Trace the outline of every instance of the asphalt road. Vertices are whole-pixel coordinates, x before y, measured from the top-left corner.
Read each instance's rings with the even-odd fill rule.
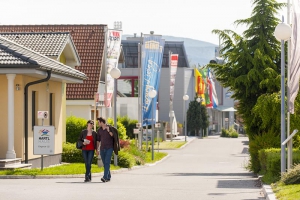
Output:
[[[160,162],[152,166],[137,168],[138,169],[120,171],[113,174],[111,182],[103,183],[100,180],[100,175],[94,176],[92,182],[88,183],[84,183],[82,178],[29,179],[0,179],[0,199],[19,200],[80,200],[84,199],[119,200],[188,200],[255,200],[264,199],[258,178],[244,168],[248,161],[248,140],[245,136],[236,139],[224,138],[217,136],[210,136],[208,138],[200,139],[196,138],[188,143],[185,147],[177,150],[168,150],[169,156]]]

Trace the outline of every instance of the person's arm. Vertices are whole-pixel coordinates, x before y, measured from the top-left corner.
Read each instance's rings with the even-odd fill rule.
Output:
[[[96,154],[98,155],[100,151],[101,137],[99,131],[99,130],[98,128],[97,135],[97,145]]]

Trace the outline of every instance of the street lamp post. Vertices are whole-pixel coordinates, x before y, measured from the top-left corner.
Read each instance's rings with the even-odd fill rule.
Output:
[[[149,96],[152,100],[152,124],[151,122],[152,132],[151,141],[152,145],[151,143],[152,149],[151,147],[152,156],[152,160],[154,160],[154,128],[155,124],[154,119],[154,113],[156,109],[156,104],[155,106],[154,98],[156,97],[157,93],[158,92],[154,89],[149,92]]]
[[[196,100],[199,104],[200,102],[200,119],[202,119],[201,114],[201,104],[203,100],[200,96],[200,99],[199,96]],[[200,127],[200,139],[204,138],[202,136],[202,127]]]
[[[185,143],[187,141],[187,137],[186,139],[187,135],[187,124],[186,119],[187,119],[185,106],[186,102],[189,98],[189,96],[188,95],[184,95],[183,98],[184,102],[183,100],[183,106],[184,120],[184,124],[183,122],[184,126],[185,139]]]
[[[110,74],[114,79],[114,83],[113,100],[113,114],[114,122],[114,126],[117,130],[117,119],[116,115],[117,115],[116,109],[117,107],[116,103],[117,93],[117,80],[120,76],[121,75],[121,71],[116,67],[111,69]],[[117,160],[117,155],[114,154],[114,165],[116,166],[118,165]]]
[[[285,92],[285,53],[284,46],[285,40],[289,39],[291,35],[291,27],[287,24],[283,22],[283,17],[282,19],[282,23],[280,23],[276,26],[274,34],[277,40],[281,41],[281,144],[285,141]],[[281,174],[282,173],[286,172],[286,166],[285,145],[281,145]]]

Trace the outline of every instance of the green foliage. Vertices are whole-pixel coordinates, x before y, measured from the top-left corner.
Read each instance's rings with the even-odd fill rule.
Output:
[[[76,142],[82,130],[86,129],[87,127],[87,121],[86,119],[73,116],[68,116],[66,122],[66,141],[72,143]]]
[[[256,173],[260,172],[261,170],[258,153],[261,149],[275,148],[279,148],[280,146],[280,138],[277,133],[269,132],[266,133],[262,135],[255,135],[252,140],[251,139],[249,143],[250,163],[250,167],[249,165],[250,170]]]
[[[135,137],[133,132],[133,129],[137,128],[136,127],[136,123],[138,123],[138,120],[134,120],[130,119],[128,116],[125,116],[121,117],[117,117],[117,120],[124,125],[124,126],[126,130],[126,134],[128,138],[133,139]]]
[[[207,111],[205,106],[201,104],[196,101],[197,97],[197,95],[196,94],[193,102],[192,100],[189,104],[189,107],[187,111],[187,131],[194,132],[195,134],[195,135],[200,132],[198,131],[201,129],[206,130],[204,129],[208,128],[209,124]]]
[[[280,86],[280,51],[281,53],[280,44],[274,37],[274,29],[280,21],[277,17],[277,12],[286,4],[277,2],[273,0],[255,0],[253,3],[253,11],[249,18],[235,21],[235,25],[245,25],[249,28],[241,36],[230,30],[214,30],[213,33],[218,34],[222,42],[221,54],[227,62],[224,64],[209,64],[209,67],[213,68],[217,78],[223,86],[227,87],[234,93],[232,97],[239,102],[237,109],[243,120],[246,127],[250,142],[251,170],[257,173],[260,169],[258,161],[258,150],[265,148],[275,147],[279,147],[280,140],[278,136],[280,128],[280,110],[278,106],[280,106],[279,96]],[[291,129],[300,124],[291,121]]]
[[[275,192],[276,198],[276,199],[281,200],[293,200],[300,199],[300,184],[290,185],[286,185],[281,182],[277,182],[276,184],[271,184],[274,194]]]
[[[221,133],[221,137],[238,138],[238,134],[234,128],[232,127],[230,127],[229,130],[222,128]]]
[[[260,164],[261,168],[259,173],[263,175],[264,175],[262,179],[264,183],[272,183],[278,181],[280,178],[281,165],[280,156],[280,149],[271,148],[269,149],[263,149],[259,150],[259,157],[258,157]]]
[[[286,174],[285,172],[281,178],[281,181],[285,184],[287,185],[292,184],[300,184],[300,164],[295,164],[297,165],[294,165],[292,169],[290,169]]]
[[[75,144],[76,143],[68,143],[68,142],[63,144],[62,161],[62,162],[73,163],[84,163],[84,160],[82,154],[82,150],[78,149],[76,149]],[[92,163],[94,164],[97,164],[97,158],[95,153],[94,156]]]
[[[263,149],[259,150],[259,162],[261,166],[260,172],[259,173],[263,175],[263,179],[262,177],[263,182],[267,183],[268,184],[273,183],[279,180],[280,180],[281,168],[281,149],[277,148],[271,148],[269,149]],[[300,163],[300,150],[294,149],[293,150],[293,163],[297,163],[296,164]],[[293,172],[288,178],[289,178],[291,181]]]
[[[130,146],[131,147],[127,149],[128,152],[134,156],[136,165],[141,165],[145,164],[146,152],[142,150],[139,150],[135,144],[135,142],[133,141],[131,141]]]
[[[125,140],[127,138],[126,133],[126,129],[121,122],[117,121],[117,128],[119,135],[119,139]],[[107,120],[107,124],[112,125],[110,126],[114,126],[114,122],[112,118],[108,118]]]
[[[119,151],[118,156],[118,164],[120,167],[127,168],[132,168],[135,164],[135,160],[133,155],[128,152],[127,152],[122,149],[123,150]]]
[[[232,97],[239,101],[238,111],[242,116],[248,130],[247,134],[252,138],[252,136],[262,134],[265,130],[269,130],[267,126],[264,131],[259,128],[262,123],[262,118],[257,115],[253,117],[252,110],[256,104],[258,99],[261,95],[277,93],[280,89],[280,44],[274,37],[274,30],[279,21],[276,15],[278,10],[285,5],[272,0],[258,0],[253,2],[254,6],[251,18],[238,20],[234,23],[238,25],[242,24],[250,27],[241,36],[230,30],[214,30],[213,33],[218,34],[223,42],[221,52],[227,62],[223,65],[217,64],[210,64],[217,76],[217,80],[221,82],[224,86],[229,88],[234,93]],[[268,111],[267,113],[272,117],[274,115]]]

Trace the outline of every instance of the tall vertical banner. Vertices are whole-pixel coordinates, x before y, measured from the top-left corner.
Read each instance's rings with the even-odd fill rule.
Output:
[[[110,73],[111,69],[118,66],[118,61],[120,53],[122,32],[121,30],[108,30],[107,33],[107,39],[106,43],[107,47],[106,70],[106,94],[104,95],[105,99],[105,103],[104,101],[106,107],[111,107],[111,102],[113,94],[114,86],[114,80],[111,76]]]
[[[299,89],[300,66],[300,40],[299,36],[300,30],[300,23],[299,25],[300,19],[300,0],[294,0],[292,6],[293,10],[292,25],[291,46],[291,51],[290,72],[290,82],[288,86],[290,91],[290,96],[288,104],[289,113],[294,114],[294,102],[297,96]]]
[[[144,35],[143,39],[142,52],[142,71],[143,69],[142,76],[143,80],[142,93],[142,110],[143,126],[153,124],[152,119],[153,106],[156,106],[157,98],[157,94],[153,101],[149,96],[149,92],[154,89],[158,91],[159,86],[160,82],[160,78],[162,62],[163,58],[164,46],[165,41],[161,36],[155,35]],[[154,104],[151,102],[155,102]]]
[[[171,59],[170,66],[171,66],[170,71],[170,101],[173,101],[174,94],[175,82],[176,75],[177,71],[178,59],[178,54],[171,54],[170,59]]]

